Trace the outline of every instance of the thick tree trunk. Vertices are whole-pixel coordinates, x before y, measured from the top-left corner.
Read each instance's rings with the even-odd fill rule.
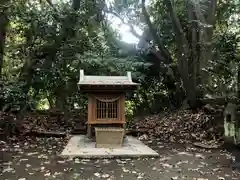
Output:
[[[190,84],[189,88],[190,92],[188,92],[188,98],[190,107],[196,107],[197,105],[197,101],[198,93],[197,88],[198,90],[197,78],[197,74],[199,66],[198,65],[198,55],[197,51],[198,37],[198,31],[197,33],[198,26],[196,22],[196,20],[197,20],[194,12],[194,8],[191,2],[189,0],[187,5],[188,9],[187,14],[188,18],[188,22],[187,37],[189,44],[189,49],[190,47],[189,54],[189,58],[188,65],[189,69],[188,73]]]
[[[212,58],[212,44],[213,34],[215,23],[215,17],[217,5],[217,0],[208,0],[206,4],[208,8],[207,11],[206,18],[204,24],[205,27],[200,28],[202,29],[202,30],[200,38],[201,47],[200,60],[201,58],[200,64],[200,68],[201,84],[205,86],[207,86],[209,83],[210,78],[207,72],[206,73],[206,68],[208,63]]]
[[[170,14],[171,19],[173,24],[176,36],[176,42],[178,49],[178,66],[186,93],[189,105],[193,108],[199,105],[197,104],[200,93],[198,85],[207,85],[209,81],[208,73],[204,69],[206,68],[207,64],[212,58],[212,42],[214,26],[215,22],[216,4],[216,0],[212,0],[204,2],[207,8],[206,12],[207,13],[203,15],[200,7],[200,3],[194,3],[190,1],[186,4],[188,9],[187,13],[189,25],[186,33],[183,29],[175,9],[171,0],[164,0],[164,4],[165,4]]]
[[[54,92],[54,96],[56,97],[55,108],[63,111],[66,110],[67,110],[68,103],[67,101],[67,97],[69,94],[67,90],[67,87],[65,82],[63,82],[57,86]]]
[[[191,26],[189,28],[190,39],[187,39],[187,35],[184,31],[171,1],[172,0],[164,0],[164,2],[169,11],[170,15],[176,35],[176,42],[178,50],[177,55],[177,61],[178,67],[184,87],[185,89],[188,102],[191,108],[195,108],[197,105],[197,93],[196,74],[196,59],[192,56],[197,53],[196,52],[196,31],[195,27]],[[192,12],[192,8],[193,7],[189,6],[189,12],[188,16],[193,20],[194,16]]]
[[[6,32],[8,21],[7,15],[5,10],[4,9],[0,7],[0,77],[1,79],[2,70],[4,55],[4,49],[6,36]],[[0,5],[1,7],[1,3]]]
[[[237,73],[237,96],[239,100],[240,98],[240,64],[238,64]],[[240,60],[240,59],[239,58],[239,60]],[[239,62],[239,61],[238,60],[238,62]]]

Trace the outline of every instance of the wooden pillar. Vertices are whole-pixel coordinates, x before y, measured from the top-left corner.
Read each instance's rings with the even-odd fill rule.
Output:
[[[88,94],[88,116],[87,131],[87,137],[90,138],[92,137],[92,130],[91,121],[93,121],[93,98],[91,94]]]
[[[120,100],[120,118],[122,122],[125,122],[125,96],[126,95],[122,94]]]
[[[92,128],[91,124],[88,124],[87,127],[87,136],[88,138],[92,138]]]
[[[124,139],[126,136],[126,126],[125,112],[125,94],[122,94],[120,100],[120,114],[121,112],[120,116],[120,120],[123,122],[125,122],[125,123],[122,124],[122,126],[124,130]]]
[[[123,124],[124,134],[124,140],[126,136],[126,123]]]

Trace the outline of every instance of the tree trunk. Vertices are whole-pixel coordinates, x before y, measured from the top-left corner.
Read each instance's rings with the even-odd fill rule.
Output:
[[[206,70],[207,65],[208,63],[212,58],[212,46],[213,32],[215,24],[216,19],[215,17],[217,5],[217,0],[209,0],[206,5],[208,6],[206,17],[204,24],[205,27],[200,28],[202,29],[202,30],[200,38],[201,47],[200,58],[201,59],[200,64],[200,68],[201,84],[205,86],[207,86],[209,83],[209,76]]]
[[[6,35],[6,31],[8,23],[8,21],[7,14],[5,9],[0,7],[0,79],[2,74],[2,69],[4,57],[4,50]],[[1,3],[0,5],[1,7]]]
[[[47,96],[47,98],[49,103],[50,109],[53,109],[55,107],[55,103],[52,97],[53,96]]]
[[[240,64],[238,63],[238,68],[237,68],[237,97],[238,97],[238,99],[240,99]],[[239,62],[239,61],[238,61]]]
[[[195,57],[192,56],[196,54],[195,46],[196,48],[196,31],[195,27],[191,26],[189,29],[189,34],[191,35],[189,39],[187,39],[187,35],[184,31],[171,1],[172,0],[164,0],[164,2],[170,14],[171,19],[172,21],[176,36],[176,42],[178,50],[177,53],[177,62],[180,75],[185,89],[188,102],[191,108],[196,108],[197,104],[197,99],[196,68],[196,61]],[[190,5],[189,8],[189,16],[192,20],[194,17],[192,12],[192,8]],[[193,47],[195,52],[191,51]]]
[[[72,8],[75,10],[79,10],[80,6],[80,0],[72,0]]]
[[[172,62],[172,60],[171,56],[169,52],[164,45],[162,41],[158,35],[158,34],[152,23],[145,7],[145,0],[142,0],[142,11],[146,22],[148,26],[150,32],[153,37],[153,40],[156,44],[160,50],[163,56],[166,60],[168,63]]]
[[[188,14],[188,22],[187,37],[189,44],[190,51],[189,52],[188,66],[189,68],[188,74],[190,83],[189,86],[188,98],[190,107],[194,107],[194,109],[197,105],[197,99],[198,95],[197,88],[197,81],[198,63],[197,49],[198,39],[198,33],[197,31],[198,27],[196,21],[196,17],[194,12],[194,8],[191,2],[188,1],[187,8],[188,6],[187,16]]]
[[[178,60],[177,61],[179,70],[184,87],[186,91],[187,99],[190,107],[195,108],[198,106],[198,100],[200,93],[198,85],[207,85],[209,80],[208,74],[204,69],[206,68],[207,64],[212,58],[212,42],[214,26],[215,22],[216,4],[216,0],[211,0],[203,3],[208,9],[206,10],[206,14],[202,14],[200,6],[200,3],[187,2],[187,6],[188,10],[187,13],[189,25],[186,33],[183,29],[175,9],[171,0],[164,0],[164,3],[166,6],[170,15],[175,32],[176,36],[176,42],[178,50],[177,55]]]
[[[66,84],[67,83],[63,82],[59,85],[58,85],[54,91],[54,95],[56,98],[55,104],[55,108],[60,110],[64,111],[68,105],[67,102],[67,97]]]

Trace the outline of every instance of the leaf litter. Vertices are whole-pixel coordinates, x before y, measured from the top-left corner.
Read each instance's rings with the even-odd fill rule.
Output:
[[[34,172],[27,172],[28,176],[41,172],[43,176],[56,178],[61,176],[62,174],[71,173],[77,177],[81,178],[82,174],[87,171],[91,171],[91,175],[99,179],[113,179],[117,177],[129,177],[125,174],[132,174],[132,179],[145,179],[151,176],[157,177],[161,174],[169,174],[175,171],[180,174],[186,171],[191,171],[203,175],[223,172],[224,168],[215,166],[215,170],[207,170],[210,172],[205,172],[204,168],[210,166],[204,161],[208,158],[205,153],[211,153],[211,151],[204,150],[201,154],[199,148],[189,147],[182,151],[176,148],[168,151],[174,155],[163,154],[160,159],[152,158],[124,159],[108,160],[110,159],[103,159],[92,161],[88,159],[55,159],[57,155],[62,149],[68,138],[35,138],[26,136],[20,141],[16,138],[12,137],[12,144],[1,142],[5,147],[3,148],[5,152],[14,152],[15,161],[7,161],[3,173],[16,173],[16,161],[26,163],[23,168],[28,168],[22,171],[28,171],[32,170]],[[157,115],[145,117],[143,120],[135,121],[135,127],[140,129],[144,128],[145,132],[144,137],[148,142],[149,146],[154,145],[159,146],[159,153],[165,153],[164,149],[168,148],[166,143],[164,142],[166,139],[172,142],[178,141],[180,138],[180,142],[189,142],[193,140],[198,141],[217,141],[221,139],[221,133],[217,132],[213,129],[209,128],[213,134],[208,133],[208,128],[210,125],[212,120],[210,116],[202,112],[196,114],[192,114],[187,111],[182,112],[176,112],[165,116]],[[120,175],[116,175],[115,168],[110,171],[104,170],[104,167],[111,168],[113,162],[116,162],[120,168]],[[149,166],[141,166],[137,164],[142,162],[157,162],[156,164]],[[180,179],[181,175],[168,175],[169,178]],[[224,151],[220,153],[227,158],[225,159],[230,159],[231,155],[227,154]],[[57,171],[50,168],[52,165],[62,167]],[[226,174],[218,177],[230,177],[234,179],[230,173],[224,173]],[[196,167],[186,168],[187,164],[194,165],[194,163],[198,163]],[[175,156],[182,158],[182,161],[178,160],[173,163]],[[37,161],[38,167],[30,162]],[[50,126],[46,125],[47,129],[51,129]],[[202,180],[196,177],[195,180]],[[193,158],[195,162],[190,162]],[[152,137],[151,141],[148,137]],[[75,164],[73,167],[71,163]],[[193,153],[197,151],[199,153]],[[189,121],[194,121],[190,123]]]
[[[179,111],[160,113],[162,114],[153,115],[142,117],[137,117],[133,122],[130,128],[131,129],[141,133],[140,139],[143,140],[156,139],[163,141],[183,143],[198,142],[208,145],[218,145],[222,143],[223,135],[223,130],[220,126],[222,125],[216,125],[216,121],[215,116],[208,114],[203,111],[199,110],[198,112],[193,112],[189,110],[177,110]]]

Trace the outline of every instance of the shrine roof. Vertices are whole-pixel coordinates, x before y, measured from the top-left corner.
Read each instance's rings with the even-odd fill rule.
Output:
[[[139,84],[137,83],[132,82],[131,73],[132,72],[128,72],[126,76],[88,76],[84,75],[84,74],[83,70],[80,70],[80,78],[78,84],[78,85],[82,86],[80,85],[117,85],[136,86]]]

